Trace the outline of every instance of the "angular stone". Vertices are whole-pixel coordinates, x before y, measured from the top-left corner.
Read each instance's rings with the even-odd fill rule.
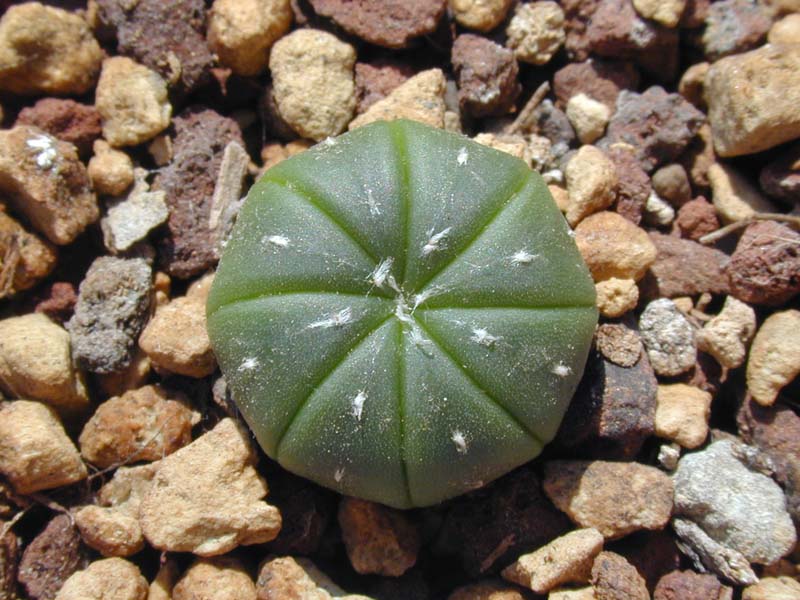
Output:
[[[592,568],[591,580],[597,600],[649,600],[650,596],[644,580],[634,567],[623,557],[612,552],[604,551],[598,555]]]
[[[217,600],[256,600],[256,587],[241,561],[233,557],[217,557],[212,559],[198,559],[190,566],[174,586],[171,596],[172,600],[199,600],[205,598]]]
[[[359,62],[355,63],[356,113],[360,114],[366,111],[372,105],[388,96],[392,91],[407,81],[414,73],[410,66],[402,62],[390,60],[378,60],[371,62]]]
[[[591,145],[583,145],[568,162],[565,171],[566,182],[570,200],[566,215],[568,221],[573,228],[589,215],[608,208],[614,202],[617,184],[617,176],[615,166],[601,150]]]
[[[256,584],[258,600],[282,600],[292,598],[301,598],[305,600],[330,600],[334,598],[345,600],[371,600],[364,596],[347,594],[309,560],[305,558],[295,558],[287,556],[270,558],[260,568]]]
[[[677,516],[672,519],[671,526],[678,539],[684,554],[691,559],[696,569],[703,571],[710,571],[727,580],[740,585],[746,585],[758,581],[749,561],[741,552],[723,545],[712,538],[698,525],[694,521]]]
[[[649,236],[657,251],[657,256],[647,275],[642,281],[641,293],[644,298],[695,296],[703,293],[726,294],[730,291],[725,271],[729,258],[726,254],[713,248],[703,246],[695,242],[651,231]]]
[[[645,232],[620,215],[610,212],[600,212],[584,219],[575,230],[575,241],[596,282],[612,278],[639,280],[643,277],[656,258],[656,249]]]
[[[619,214],[635,225],[639,225],[647,202],[652,192],[650,178],[640,165],[636,157],[636,150],[628,144],[613,144],[606,150],[606,154],[614,164],[618,178],[616,201],[613,207],[614,212]]]
[[[706,25],[702,38],[703,46],[707,60],[713,62],[731,54],[738,54],[757,47],[764,41],[772,23],[768,11],[760,4],[746,0],[721,0],[710,5],[706,19]]]
[[[665,298],[650,302],[640,316],[639,328],[645,349],[656,373],[665,376],[677,376],[694,367],[697,356],[696,334],[692,325],[677,308],[672,300]]]
[[[597,329],[595,337],[595,345],[604,358],[621,367],[631,367],[637,363],[641,355],[643,347],[638,333],[634,330],[621,323],[602,323]]]
[[[499,116],[509,112],[521,90],[517,77],[518,73],[517,61],[511,51],[482,36],[471,34],[462,34],[456,38],[452,48],[451,61],[457,79],[459,104],[463,112],[474,117]]]
[[[34,309],[35,312],[44,314],[56,323],[63,325],[71,316],[75,305],[77,301],[77,295],[75,286],[68,282],[59,282],[57,281],[47,286],[43,291]]]
[[[35,103],[32,107],[27,107],[21,110],[17,118],[16,124],[34,126],[61,140],[75,145],[81,157],[86,157],[90,153],[93,142],[99,138],[102,132],[101,116],[94,106],[78,103],[71,99],[43,98]]]
[[[78,299],[73,316],[67,324],[74,356],[81,366],[89,371],[105,374],[121,371],[130,364],[138,337],[147,319],[151,301],[152,271],[146,260],[138,258],[126,259],[103,256],[94,260],[80,286]]]
[[[673,28],[677,26],[679,22],[686,5],[686,0],[670,0],[666,1],[656,0],[633,0],[634,7],[641,16],[647,19],[651,19],[666,27]]]
[[[772,405],[776,400],[782,388],[791,382],[800,372],[800,337],[797,333],[800,322],[800,310],[786,310],[779,312],[775,312],[766,319],[758,330],[751,346],[746,371],[748,390],[759,404],[766,406]]]
[[[711,410],[712,394],[693,386],[678,383],[658,385],[657,404],[655,419],[655,433],[659,436],[673,441],[685,448],[693,449],[699,447],[705,440],[708,434],[708,422]]]
[[[611,112],[606,105],[582,93],[570,98],[566,106],[566,113],[579,139],[582,144],[591,144],[602,136],[610,118]]]
[[[48,275],[55,268],[58,255],[57,248],[25,230],[21,224],[0,209],[0,298],[11,296],[18,292],[31,288]]]
[[[511,49],[518,60],[535,65],[543,65],[549,62],[564,42],[565,38],[564,24],[565,16],[563,10],[556,2],[546,0],[517,5],[513,15],[506,29],[507,47]]]
[[[70,576],[55,596],[55,600],[84,600],[97,598],[119,600],[146,600],[148,588],[147,582],[136,565],[121,558],[109,558],[92,562],[86,569],[77,572]]]
[[[101,219],[101,227],[106,248],[113,253],[123,252],[130,249],[137,243],[145,239],[151,231],[166,222],[169,216],[169,211],[165,202],[166,194],[163,190],[151,192],[147,183],[142,169],[137,169],[136,182],[126,197],[107,201],[107,215]]]
[[[755,311],[748,305],[731,296],[727,296],[721,312],[705,324],[697,337],[699,349],[712,355],[721,366],[731,369],[737,368],[743,364],[747,353],[747,349],[756,331],[756,318]]]
[[[563,107],[576,94],[582,93],[604,104],[613,112],[616,108],[617,99],[620,92],[627,89],[638,89],[639,81],[639,73],[631,63],[595,58],[591,58],[583,62],[572,62],[555,72],[553,79],[553,87],[554,93],[559,102]]]
[[[697,573],[689,570],[683,571],[675,570],[660,578],[654,590],[653,600],[729,600],[733,597],[731,588],[723,585],[714,575]]]

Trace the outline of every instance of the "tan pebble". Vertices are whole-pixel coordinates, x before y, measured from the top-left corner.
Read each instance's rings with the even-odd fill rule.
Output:
[[[219,557],[212,559],[199,559],[194,562],[175,585],[172,591],[172,600],[256,600],[256,589],[254,583],[238,559],[231,557]]]
[[[121,558],[108,558],[93,562],[86,569],[78,571],[69,577],[55,596],[55,600],[143,600],[147,598],[148,587],[147,582],[136,565]]]
[[[560,589],[552,591],[548,596],[548,600],[598,600],[594,593],[594,589],[590,586],[585,587],[572,589]]]
[[[547,495],[557,508],[567,514],[574,523],[581,527],[594,527],[607,539],[616,539],[638,530],[659,530],[664,528],[669,520],[673,505],[673,481],[657,468],[632,462],[554,460],[546,463],[543,486]]]
[[[522,136],[509,134],[480,133],[473,138],[475,142],[511,155],[524,161],[530,169],[532,165],[528,144]]]
[[[543,65],[550,61],[565,40],[565,16],[561,7],[555,2],[545,0],[524,4],[517,5],[513,16],[506,30],[507,39],[506,44],[514,53],[518,60],[536,65]]]
[[[342,133],[352,117],[356,104],[354,74],[356,55],[355,49],[327,32],[311,29],[299,29],[283,37],[273,45],[269,60],[269,66],[272,74],[274,100],[281,118],[300,136],[317,141]]]
[[[754,50],[725,57],[713,63],[706,77],[705,95],[709,108],[708,117],[713,133],[714,147],[719,155],[725,157],[756,153],[797,138],[800,134],[800,114],[797,110],[800,100],[800,44],[766,44]]]
[[[772,44],[796,44],[800,43],[800,14],[794,13],[785,16],[773,24],[768,34],[767,41]]]
[[[72,143],[61,141],[34,126],[21,125],[8,130],[0,131],[0,188],[12,206],[29,220],[34,228],[56,244],[63,245],[71,242],[99,217],[99,209],[85,168],[78,156],[77,148]]]
[[[109,374],[95,374],[94,380],[102,391],[104,396],[108,397],[119,396],[131,390],[135,389],[144,385],[152,372],[150,359],[147,356],[140,348],[136,348],[132,357],[130,365],[121,371]]]
[[[191,552],[201,556],[213,556],[225,553],[240,545],[260,544],[274,539],[280,530],[281,518],[278,510],[262,500],[267,492],[267,485],[255,470],[255,457],[249,444],[247,433],[241,431],[232,419],[224,419],[210,431],[161,461],[152,486],[144,497],[140,510],[140,522],[146,538],[153,547],[166,551]]]
[[[191,377],[204,377],[212,373],[216,367],[216,361],[211,347],[206,328],[205,302],[197,299],[188,297],[179,297],[159,309],[143,331],[139,340],[139,345],[156,367],[175,373]]]
[[[211,272],[199,278],[192,283],[187,290],[186,297],[203,303],[206,302],[214,280],[215,273]]]
[[[490,31],[499,25],[505,18],[514,0],[448,0],[449,8],[458,24],[466,28],[484,32]]]
[[[637,13],[646,19],[650,19],[668,28],[673,28],[677,26],[688,0],[633,0],[633,5]]]
[[[153,138],[169,125],[172,109],[167,94],[167,85],[159,74],[127,57],[115,56],[104,61],[99,81],[95,93],[95,105],[103,120],[103,136],[112,147],[137,145]]]
[[[712,397],[710,393],[690,385],[679,384],[662,384],[658,385],[655,421],[655,433],[660,437],[676,442],[685,448],[691,449],[699,447],[705,440],[708,434],[708,426]]]
[[[732,296],[728,296],[721,312],[705,324],[698,334],[697,339],[699,349],[712,355],[721,366],[731,369],[739,367],[744,363],[748,345],[752,339],[756,329],[756,317],[753,308]]]
[[[548,184],[548,188],[557,206],[562,213],[566,213],[569,205],[569,196],[567,190],[560,185],[552,184]]]
[[[712,132],[708,123],[703,123],[699,129],[694,139],[681,157],[681,162],[686,169],[693,184],[701,188],[706,188],[710,185],[708,178],[708,171],[712,165],[716,163],[716,155],[713,148]]]
[[[292,598],[301,598],[305,600],[330,600],[334,597],[338,600],[370,600],[364,596],[354,595],[349,595],[340,588],[325,574],[316,567],[309,559],[288,557],[272,557],[261,566],[256,585],[259,600],[284,600]]]
[[[596,600],[650,600],[650,596],[644,579],[635,567],[620,555],[607,551],[603,551],[595,558],[595,562],[592,568],[592,583]]]
[[[130,461],[151,461],[160,459],[191,442],[191,428],[200,420],[200,415],[189,406],[187,400],[179,395],[171,397],[162,387],[149,385],[107,400],[100,405],[84,427],[79,439],[82,456],[89,462],[101,468],[105,468]]]
[[[90,91],[96,80],[103,54],[86,21],[77,14],[35,2],[26,3],[9,7],[0,21],[0,89],[22,94],[80,95]]]
[[[787,576],[769,577],[762,578],[759,582],[744,589],[742,596],[742,600],[800,600],[800,584],[797,580]]]
[[[354,498],[344,497],[339,504],[338,518],[347,554],[354,569],[359,573],[398,577],[404,573],[415,564],[420,545],[419,535],[415,527],[403,512],[376,503]]]
[[[631,279],[619,279],[614,277],[601,281],[596,284],[596,303],[601,315],[607,318],[615,318],[619,317],[635,308],[638,302],[639,296],[639,291],[635,281]]]
[[[386,97],[372,105],[367,110],[352,121],[349,126],[350,130],[379,120],[411,119],[436,128],[444,128],[445,103],[444,99],[445,89],[445,80],[443,72],[439,69],[431,69],[418,73],[396,88]]]
[[[611,114],[609,109],[606,105],[591,98],[585,94],[581,93],[570,98],[566,106],[566,114],[582,144],[591,144],[602,136],[609,121]]]
[[[774,313],[766,319],[759,329],[754,338],[747,364],[746,375],[748,389],[756,401],[763,406],[768,406],[774,403],[781,389],[795,378],[800,372],[800,334],[800,310],[787,310]]]
[[[72,442],[66,434],[55,412],[49,407],[41,403],[26,400],[4,401],[0,406],[0,471],[11,483],[18,494],[27,494],[71,484],[87,477],[87,470]]]
[[[210,49],[218,55],[221,64],[230,68],[234,73],[244,76],[255,76],[267,69],[269,50],[274,43],[289,30],[292,20],[292,12],[289,0],[215,0],[208,15],[207,38]]]
[[[172,559],[168,559],[160,567],[154,579],[151,583],[148,591],[147,600],[173,600],[172,591],[175,584],[178,580],[180,575],[179,569],[177,563]]]
[[[678,88],[679,94],[696,107],[702,110],[706,108],[706,104],[704,96],[705,84],[705,79],[711,63],[705,62],[700,62],[692,65],[686,69],[681,77]]]
[[[719,215],[725,223],[729,223],[743,220],[758,212],[775,212],[776,208],[769,200],[744,177],[731,167],[716,162],[708,169],[708,176],[712,191],[712,201]]]
[[[48,275],[56,265],[58,254],[57,248],[25,230],[21,224],[0,209],[0,299],[32,287]]]
[[[161,134],[154,137],[147,147],[148,152],[153,159],[156,165],[160,167],[165,166],[171,162],[174,156],[172,141],[171,137],[166,134]]]
[[[596,346],[604,358],[622,367],[631,367],[637,363],[641,355],[643,345],[636,331],[620,323],[603,323],[597,329],[595,337]]]
[[[680,297],[671,298],[676,307],[681,313],[685,315],[689,315],[694,308],[694,304],[693,299],[689,296],[678,296]]]
[[[527,596],[515,585],[495,580],[486,580],[475,583],[464,585],[454,589],[447,598],[447,600],[526,600]]]
[[[569,224],[574,227],[586,217],[611,206],[616,198],[617,176],[614,163],[610,161],[602,151],[592,145],[583,145],[570,160],[565,169],[566,184],[570,199],[570,204],[566,214]]]
[[[575,230],[575,241],[596,282],[612,278],[639,280],[643,277],[647,270],[655,261],[657,253],[656,249],[646,232],[617,213],[605,211],[592,215],[583,220]]]
[[[104,140],[99,139],[94,142],[93,151],[94,155],[89,162],[87,171],[96,192],[102,194],[110,196],[117,196],[122,194],[130,187],[134,180],[134,171],[132,159],[124,152],[115,150]]]
[[[520,556],[517,561],[502,571],[502,575],[505,579],[529,588],[538,594],[544,594],[565,583],[588,583],[594,558],[602,550],[604,538],[596,529],[588,528],[574,531],[555,539],[534,552]]]
[[[69,332],[40,313],[32,313],[22,316],[0,320],[0,387],[8,396],[42,401],[65,413],[80,412],[88,406],[89,401],[82,373],[75,369],[72,358]]]

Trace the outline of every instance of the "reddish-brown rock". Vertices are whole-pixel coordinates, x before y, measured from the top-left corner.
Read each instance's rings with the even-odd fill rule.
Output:
[[[356,112],[360,115],[376,102],[383,99],[392,91],[414,75],[413,69],[407,64],[388,60],[377,60],[371,63],[363,62],[357,62],[355,66],[356,103]]]
[[[33,125],[61,140],[74,144],[77,148],[81,157],[86,158],[91,152],[93,142],[101,136],[102,130],[101,116],[94,106],[82,104],[70,99],[48,98],[43,98],[32,106],[24,108],[18,115],[17,124]]]
[[[553,80],[553,89],[560,106],[564,107],[572,96],[582,93],[604,104],[613,112],[616,108],[616,101],[620,92],[625,89],[634,90],[638,88],[639,80],[639,73],[631,63],[597,58],[591,58],[585,61],[577,63],[570,63],[555,72]]]
[[[766,37],[772,22],[767,10],[762,4],[746,0],[721,0],[710,4],[705,22],[706,25],[702,39],[706,57],[709,61],[715,61],[725,56],[750,50],[761,44]]]
[[[513,52],[482,36],[471,34],[462,34],[454,41],[451,59],[458,83],[458,96],[461,109],[467,114],[477,117],[507,114],[522,89],[517,79],[518,67]]]
[[[682,237],[687,238],[694,241],[698,241],[701,237],[719,229],[720,224],[715,207],[702,196],[701,195],[681,206],[677,213],[677,217],[673,224],[673,231]]]
[[[35,306],[34,312],[42,312],[55,321],[63,325],[72,315],[77,299],[77,292],[75,287],[72,283],[66,282],[54,282],[46,287]]]
[[[626,145],[612,145],[605,153],[615,166],[618,180],[617,187],[617,198],[613,210],[618,213],[636,225],[640,224],[644,207],[652,190],[650,179],[647,174],[641,167],[638,161],[633,147]]]
[[[12,530],[8,529],[0,539],[0,597],[4,600],[14,600],[16,597],[16,587],[20,545],[17,537]],[[0,529],[4,528],[6,524],[0,519]]]
[[[401,48],[407,46],[413,38],[434,32],[446,8],[446,0],[309,0],[317,14],[330,18],[345,30],[373,44],[390,48]]]
[[[641,296],[650,299],[661,297],[694,296],[707,292],[714,294],[728,294],[728,283],[724,273],[729,257],[721,251],[701,245],[692,241],[650,231],[649,236],[657,250],[657,258],[642,281]]]
[[[731,293],[738,299],[748,303],[775,306],[784,304],[800,292],[800,234],[785,225],[772,221],[762,221],[748,226],[740,239],[727,267],[726,271],[730,284]]]
[[[690,570],[685,571],[675,570],[665,575],[659,580],[654,592],[653,600],[725,600],[729,598],[731,590],[725,586],[713,574],[700,574]]]
[[[644,580],[635,568],[620,555],[607,551],[602,551],[594,561],[591,580],[597,600],[651,600]]]

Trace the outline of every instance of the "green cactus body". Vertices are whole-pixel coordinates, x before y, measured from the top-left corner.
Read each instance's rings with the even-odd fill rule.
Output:
[[[291,471],[337,491],[400,508],[430,505],[483,485],[536,456],[554,436],[581,375],[597,319],[594,285],[564,221],[541,178],[517,159],[452,134],[407,121],[378,122],[327,141],[270,169],[250,191],[224,253],[208,301],[208,329],[214,349],[238,407],[267,454]]]

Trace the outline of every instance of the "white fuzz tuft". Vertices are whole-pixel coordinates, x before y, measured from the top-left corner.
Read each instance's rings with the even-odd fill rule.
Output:
[[[517,265],[526,265],[531,263],[535,259],[540,256],[537,254],[530,254],[527,250],[523,249],[514,253],[510,258],[512,264]]]
[[[237,369],[240,372],[254,370],[260,366],[258,359],[254,357],[251,357],[244,359]]]
[[[329,318],[320,320],[312,323],[307,326],[308,329],[315,329],[320,328],[324,329],[343,326],[353,321],[352,311],[350,307],[347,307],[337,312],[332,314]]]
[[[435,251],[440,250],[440,242],[442,242],[451,231],[451,227],[448,227],[443,230],[434,234],[432,229],[428,231],[429,239],[423,247],[422,250],[422,256],[427,256]]]
[[[459,454],[466,454],[468,450],[468,446],[467,441],[463,433],[458,430],[454,430],[451,435],[451,439],[456,446],[456,448]]]
[[[345,472],[345,468],[343,467],[341,468],[337,468],[334,473],[334,479],[337,483],[341,482]]]
[[[282,235],[272,235],[264,237],[264,241],[268,244],[270,244],[280,248],[284,248],[288,247],[290,243],[290,239]]]
[[[469,156],[468,151],[466,147],[461,147],[458,153],[457,157],[457,161],[458,165],[463,166],[467,164]]]
[[[430,356],[433,345],[432,341],[426,338],[419,327],[413,324],[410,333],[410,338],[412,343],[422,351],[425,355]]]
[[[555,375],[559,377],[564,378],[571,374],[572,371],[570,367],[567,366],[562,363],[558,363],[553,367],[552,371]]]
[[[415,310],[425,302],[432,297],[444,291],[442,287],[434,286],[417,294],[412,297],[413,303],[412,302],[411,313]]]
[[[377,216],[381,214],[380,208],[377,203],[374,197],[372,189],[367,188],[367,203],[369,211],[372,216]]]
[[[470,338],[470,340],[480,345],[487,347],[491,347],[498,341],[503,338],[502,337],[489,334],[487,330],[483,328],[473,328],[473,334]]]
[[[391,287],[393,280],[393,278],[390,273],[394,261],[394,257],[388,257],[379,263],[369,276],[368,280],[372,282],[373,286],[380,288],[388,281]]]
[[[352,407],[352,415],[359,421],[361,420],[364,404],[367,398],[366,394],[362,389],[353,399],[351,403]]]

